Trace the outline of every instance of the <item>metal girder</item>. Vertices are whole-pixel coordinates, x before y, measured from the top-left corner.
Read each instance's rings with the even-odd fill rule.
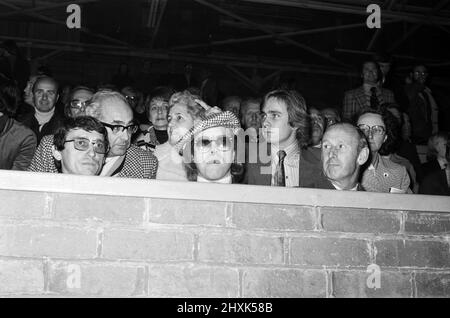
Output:
[[[237,69],[237,68],[230,65],[226,65],[226,67],[230,72],[236,78],[242,83],[250,89],[253,93],[257,94],[259,93],[258,89],[254,86],[250,79]]]
[[[329,54],[319,51],[308,46],[297,42],[289,38],[282,36],[259,24],[253,22],[240,16],[226,10],[215,5],[210,2],[203,0],[193,0],[196,2],[211,8],[221,13],[232,17],[243,22],[250,24],[256,27],[265,33],[269,34],[273,37],[290,44],[303,49],[323,58],[333,63],[342,67],[349,68],[349,65],[342,62],[329,56]]]
[[[168,0],[161,0],[161,6],[160,11],[158,15],[156,26],[154,30],[153,31],[150,47],[153,48],[158,34],[162,19],[163,15],[164,15]]]
[[[83,27],[79,29],[76,29],[80,31],[87,34],[97,38],[100,38],[109,42],[112,42],[118,44],[126,45],[128,46],[129,44],[125,42],[115,39],[105,35],[100,34],[93,32],[86,28]],[[41,20],[55,24],[62,25],[67,28],[66,22],[47,17],[47,16],[40,14],[32,12],[25,12],[24,14]],[[11,4],[6,1],[2,0],[0,0],[0,5],[2,5],[18,11],[22,10],[21,8]],[[23,12],[25,11],[20,11]]]
[[[448,61],[445,61],[433,59],[421,57],[417,57],[405,55],[393,54],[392,56],[398,59],[414,60],[426,62],[439,63],[445,63]],[[375,52],[369,52],[367,51],[355,50],[338,48],[334,51],[338,52],[354,54],[363,55],[367,55],[369,56],[375,54]]]
[[[249,2],[263,4],[267,4],[292,7],[315,10],[353,14],[367,16],[366,7],[368,3],[359,6],[353,5],[345,5],[322,1],[306,0],[296,1],[298,0],[242,0]],[[383,10],[382,13],[383,17],[395,19],[399,19],[413,23],[421,23],[435,25],[450,25],[450,21],[447,17],[431,16],[425,14],[421,14],[401,11]]]
[[[273,35],[260,35],[262,36],[257,36],[217,41],[213,41],[209,43],[202,43],[186,45],[180,46],[176,46],[169,49],[176,50],[189,49],[205,47],[222,45],[240,43],[256,41],[265,40],[273,38]],[[291,31],[287,32],[279,33],[280,36],[286,36],[284,37],[299,35],[314,34],[333,31],[361,27],[365,27],[367,23],[357,23],[345,25],[324,27],[320,28],[301,30]],[[397,21],[386,21],[386,24],[395,22]]]
[[[388,51],[392,51],[396,49],[397,48],[412,35],[421,27],[425,24],[424,23],[420,23],[420,24],[413,26],[408,32],[404,34],[402,38],[397,41],[390,47]],[[432,10],[429,15],[431,16],[446,6],[449,2],[449,0],[443,0],[435,6]]]
[[[372,50],[372,49],[376,42],[382,31],[382,28],[380,28],[376,30],[373,36],[366,49],[368,51]],[[395,4],[396,0],[386,0],[386,1],[383,6],[383,8],[385,8],[389,10],[391,10],[393,5]],[[396,19],[395,21],[401,21],[400,19]]]
[[[62,42],[55,42],[37,39],[19,38],[14,38],[0,35],[0,39],[14,39],[19,47],[27,47],[43,49],[61,50],[61,51],[81,54],[88,53],[102,55],[136,57],[149,58],[157,60],[169,60],[187,62],[202,64],[227,65],[238,67],[244,67],[257,68],[275,71],[295,71],[316,74],[336,76],[359,76],[356,72],[333,68],[314,65],[308,65],[299,63],[293,60],[285,60],[242,56],[212,55],[207,56],[200,54],[174,53],[174,52],[158,50],[130,49],[126,47],[122,47],[102,45],[91,45],[78,43]]]
[[[20,11],[15,10],[11,12],[2,13],[0,14],[0,18],[8,17],[9,16],[23,14],[41,11],[53,9],[61,7],[66,7],[71,4],[82,4],[95,2],[99,2],[101,0],[72,0],[74,1],[70,1],[61,3],[56,3],[48,4],[41,6],[27,9],[23,9]]]

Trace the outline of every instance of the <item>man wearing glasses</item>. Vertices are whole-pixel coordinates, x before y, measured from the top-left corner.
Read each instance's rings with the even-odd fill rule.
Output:
[[[91,117],[82,116],[73,119],[71,118],[66,121],[63,127],[59,128],[55,134],[53,140],[53,155],[58,172],[69,174],[88,175],[98,175],[102,168],[108,149],[108,141],[106,129],[99,121]]]
[[[83,86],[78,86],[73,88],[69,96],[69,100],[65,107],[64,111],[66,118],[73,118],[84,115],[85,109],[89,101],[92,97],[94,93],[93,89]]]
[[[100,174],[102,176],[110,176],[130,178],[155,178],[158,164],[156,157],[149,152],[141,149],[131,144],[131,135],[137,131],[137,126],[133,121],[132,111],[124,96],[118,92],[107,90],[96,92],[86,107],[86,115],[91,116],[98,120],[105,128],[107,132],[108,150],[105,156],[105,162]],[[53,141],[56,136],[50,135],[44,137],[35,153],[31,164],[28,170],[39,172],[57,172],[57,168],[53,162],[53,157],[49,148],[53,145]],[[73,140],[74,146],[83,149],[87,146],[87,141]],[[95,149],[102,151],[98,144]]]
[[[97,120],[91,117],[85,116],[81,116],[74,118],[67,118],[54,135],[50,135],[44,136],[36,151],[29,167],[27,171],[86,175],[99,175],[103,165],[109,148],[106,128]]]
[[[100,175],[105,176],[112,176],[134,178],[155,178],[158,164],[156,157],[151,153],[131,144],[131,137],[137,131],[138,126],[133,119],[133,112],[126,99],[122,94],[113,91],[106,90],[97,92],[92,98],[86,109],[86,115],[91,116],[99,120],[106,128],[108,133],[109,149],[104,166]]]
[[[426,143],[431,135],[437,133],[439,130],[438,124],[439,112],[438,106],[434,98],[430,89],[426,85],[428,77],[428,69],[423,65],[417,65],[413,68],[411,76],[413,82],[406,85],[405,90],[409,103],[407,110],[407,112],[410,118],[412,127],[412,141],[417,144],[426,144]]]

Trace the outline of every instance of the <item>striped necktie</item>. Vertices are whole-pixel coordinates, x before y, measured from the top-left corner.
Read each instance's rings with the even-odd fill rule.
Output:
[[[285,175],[284,164],[284,160],[286,156],[286,152],[283,150],[279,150],[278,153],[279,161],[276,167],[275,178],[275,185],[278,186],[285,186]]]

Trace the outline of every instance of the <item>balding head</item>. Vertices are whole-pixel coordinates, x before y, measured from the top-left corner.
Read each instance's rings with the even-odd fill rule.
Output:
[[[356,186],[360,167],[367,161],[369,154],[369,150],[367,142],[363,133],[356,127],[347,123],[339,123],[329,127],[324,134],[322,142],[322,155],[323,171],[326,177],[335,185],[342,189],[351,189]]]
[[[131,143],[131,135],[136,129],[133,120],[133,112],[127,101],[123,95],[117,92],[111,91],[99,91],[92,97],[92,101],[86,108],[86,115],[96,118],[104,124],[107,128],[110,147],[109,157],[114,156],[121,156],[125,154]]]

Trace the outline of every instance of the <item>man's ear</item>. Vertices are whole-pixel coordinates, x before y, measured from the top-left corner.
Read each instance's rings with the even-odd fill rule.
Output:
[[[61,161],[62,157],[62,155],[60,151],[56,150],[55,146],[52,146],[52,151],[53,157],[56,159],[54,160]]]
[[[55,104],[58,102],[60,95],[58,94],[56,95]]]
[[[363,165],[366,163],[369,157],[369,154],[370,152],[368,147],[364,147],[360,152],[358,155],[357,160],[358,165],[362,166]]]
[[[388,138],[387,134],[384,136],[383,143],[386,142],[387,138]]]

